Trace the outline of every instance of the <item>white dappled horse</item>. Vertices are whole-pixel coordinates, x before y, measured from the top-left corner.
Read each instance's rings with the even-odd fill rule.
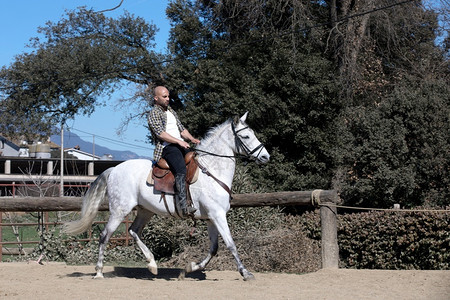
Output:
[[[240,259],[227,222],[226,214],[230,207],[230,195],[222,185],[224,184],[231,190],[232,181],[235,170],[235,155],[243,155],[254,159],[261,164],[269,161],[270,155],[246,123],[247,112],[240,119],[230,120],[212,129],[197,147],[199,164],[208,171],[199,173],[198,180],[190,186],[190,190],[193,202],[197,209],[194,218],[206,220],[210,242],[209,254],[199,263],[192,262],[186,266],[185,272],[191,272],[204,269],[218,250],[218,235],[221,235],[227,247],[234,257],[238,269],[244,280],[253,279],[253,275],[245,268]],[[138,159],[126,161],[104,172],[94,181],[84,197],[80,219],[65,224],[65,232],[72,234],[79,234],[86,231],[92,224],[102,202],[108,198],[110,215],[109,220],[100,236],[99,257],[96,266],[96,278],[102,278],[104,251],[111,236],[123,219],[137,206],[137,215],[129,230],[148,262],[147,266],[151,273],[157,274],[157,266],[152,253],[140,239],[143,228],[154,214],[170,217],[175,215],[175,202],[172,195],[166,195],[166,205],[161,199],[161,193],[153,189],[153,185],[148,185],[146,180],[153,163],[149,160]]]

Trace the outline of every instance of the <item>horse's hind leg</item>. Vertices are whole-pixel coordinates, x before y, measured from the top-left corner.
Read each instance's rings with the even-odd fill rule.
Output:
[[[186,273],[193,272],[199,270],[203,270],[214,256],[217,254],[218,246],[218,233],[219,235],[217,228],[211,221],[207,221],[209,240],[210,238],[210,249],[208,254],[206,258],[199,263],[192,262],[188,264],[185,271],[188,272]]]
[[[150,219],[154,214],[147,210],[138,207],[137,211],[137,215],[131,226],[129,230],[130,235],[133,237],[136,243],[143,253],[148,263],[147,267],[152,274],[157,275],[157,265],[155,261],[152,253],[145,244],[141,241],[140,237],[142,236],[142,231],[144,227]]]
[[[100,236],[99,247],[99,255],[98,260],[96,266],[96,274],[94,278],[103,278],[103,267],[104,253],[108,242],[114,232],[121,223],[124,218],[124,216],[118,216],[111,214],[109,218],[109,220],[105,227]]]

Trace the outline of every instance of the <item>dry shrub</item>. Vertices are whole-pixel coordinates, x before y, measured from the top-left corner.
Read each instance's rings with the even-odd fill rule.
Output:
[[[279,224],[275,227],[270,226],[266,227],[255,227],[257,221],[250,225],[246,220],[240,220],[251,228],[243,229],[233,223],[229,224],[233,231],[233,236],[241,259],[244,264],[250,271],[261,272],[275,272],[298,273],[312,272],[317,271],[320,267],[320,251],[319,242],[308,238],[304,232],[302,222],[299,216],[287,216],[280,213],[274,216],[266,215],[265,221],[271,223],[276,219]],[[199,262],[206,256],[209,248],[209,241],[207,236],[203,236],[195,245],[189,245],[184,247],[182,252],[159,265],[162,267],[177,267],[182,268],[187,263],[191,261]],[[220,238],[218,255],[209,263],[208,269],[221,270],[236,270],[236,265],[234,259],[231,254],[225,246],[223,241]],[[254,209],[257,210],[264,210],[267,214],[267,209]],[[234,219],[232,215],[229,219]],[[235,214],[241,214],[237,211]]]
[[[308,237],[307,220],[304,216],[294,216],[286,215],[281,209],[266,207],[258,208],[233,208],[226,216],[241,259],[244,264],[250,271],[259,272],[275,272],[298,273],[312,272],[318,270],[320,266],[320,249],[318,240]],[[194,234],[190,234],[192,221],[167,218],[155,216],[144,229],[142,240],[154,254],[160,267],[167,268],[183,268],[192,261],[199,262],[205,258],[208,252],[210,245],[205,222],[198,221]],[[62,235],[58,232],[54,230],[42,234],[40,243],[33,254],[24,259],[33,259],[44,253],[47,260],[64,261],[70,264],[89,264],[97,262],[98,250],[98,241],[86,242],[79,241],[74,237],[70,238]],[[117,241],[111,241],[108,245],[105,260],[105,264],[145,265],[142,253],[134,243],[129,246],[123,245]],[[236,265],[234,259],[220,237],[218,255],[214,257],[208,266],[209,270],[236,270]],[[94,237],[98,237],[99,231],[95,231]]]

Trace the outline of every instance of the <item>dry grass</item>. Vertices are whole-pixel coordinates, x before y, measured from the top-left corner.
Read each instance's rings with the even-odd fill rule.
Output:
[[[257,272],[270,272],[303,273],[317,271],[320,267],[320,247],[318,242],[307,237],[300,221],[298,217],[281,216],[284,220],[283,224],[279,227],[271,229],[257,229],[243,230],[233,233],[238,252],[243,263],[249,270]],[[194,245],[185,246],[182,252],[166,261],[161,263],[161,267],[184,267],[185,264],[191,261],[199,262],[205,257],[209,248],[209,239],[205,236]],[[208,268],[216,270],[236,270],[236,265],[230,251],[227,250],[222,240],[220,240],[218,254],[210,263]]]

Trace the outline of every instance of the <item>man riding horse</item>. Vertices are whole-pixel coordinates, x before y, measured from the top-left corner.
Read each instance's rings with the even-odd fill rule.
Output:
[[[156,86],[153,91],[154,106],[148,117],[148,123],[154,140],[156,144],[154,152],[154,162],[157,163],[162,157],[166,160],[175,178],[175,191],[178,196],[177,199],[183,217],[192,216],[196,211],[195,207],[187,205],[186,180],[186,167],[184,158],[187,153],[191,151],[190,146],[186,140],[198,145],[201,141],[193,137],[180,121],[176,113],[169,105],[170,100],[168,88],[161,86]]]
[[[196,161],[201,170],[196,181],[192,183],[192,199],[198,209],[193,218],[205,220],[207,225],[210,244],[208,255],[202,261],[189,263],[184,270],[188,273],[204,269],[218,252],[219,234],[234,258],[239,272],[245,280],[255,279],[253,274],[248,271],[240,259],[228,225],[226,215],[230,208],[230,197],[236,164],[235,156],[243,156],[261,163],[268,163],[271,156],[246,122],[248,111],[239,118],[231,118],[210,130],[195,149],[199,153]],[[148,185],[149,170],[154,166],[152,161],[145,159],[130,159],[106,170],[95,179],[84,196],[80,219],[63,224],[65,233],[72,234],[81,234],[91,228],[102,203],[109,201],[110,217],[100,236],[99,251],[95,278],[103,278],[104,255],[107,244],[115,230],[132,210],[136,208],[136,216],[128,231],[145,257],[149,271],[156,276],[158,269],[154,255],[141,240],[143,228],[155,214],[170,217],[177,211],[176,196],[174,191],[167,195],[168,201],[160,201],[162,193],[155,192],[155,186]],[[162,138],[154,140],[159,144],[160,155],[164,155],[169,144],[174,144],[184,151],[189,149],[187,144],[180,139],[170,139],[172,134],[168,124],[169,98],[167,89],[158,87],[155,96],[156,105],[149,119],[151,123],[159,124],[160,129],[155,129],[155,135]],[[198,142],[183,127],[177,125],[177,116],[172,112],[180,137],[194,142]],[[186,215],[191,212],[184,203]],[[184,184],[179,182],[178,188],[182,189]]]

